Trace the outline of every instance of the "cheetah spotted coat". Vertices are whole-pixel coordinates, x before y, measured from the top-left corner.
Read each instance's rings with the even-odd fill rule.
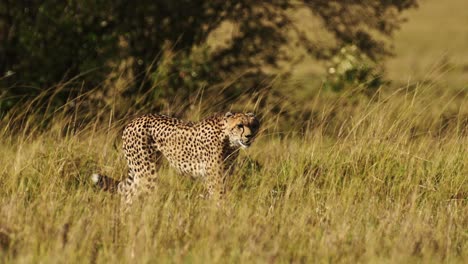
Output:
[[[223,114],[218,114],[198,122],[190,122],[162,115],[156,115],[150,114],[139,117],[130,122],[125,128],[123,134],[123,148],[129,169],[127,178],[120,182],[99,174],[93,175],[93,182],[106,189],[115,190],[121,195],[124,203],[131,204],[135,197],[153,190],[157,187],[157,170],[160,165],[162,157],[166,158],[171,166],[181,173],[196,178],[201,178],[205,184],[209,196],[219,198],[224,193],[224,181],[227,176],[232,173],[234,163],[238,156],[238,149],[249,147],[259,129],[259,121],[252,113],[229,113]]]

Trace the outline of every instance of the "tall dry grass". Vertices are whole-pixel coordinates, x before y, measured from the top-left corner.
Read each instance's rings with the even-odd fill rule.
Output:
[[[81,99],[73,100],[63,108],[42,114],[32,105],[18,106],[15,113],[1,120],[0,162],[0,262],[37,263],[90,263],[229,262],[384,262],[464,263],[468,258],[468,159],[468,114],[466,90],[442,90],[432,85],[416,85],[379,91],[372,97],[362,96],[357,90],[339,95],[317,90],[314,96],[283,100],[267,99],[256,110],[262,118],[262,131],[254,145],[242,153],[237,171],[229,181],[229,191],[222,206],[218,207],[212,201],[199,198],[204,190],[199,182],[179,176],[166,165],[160,170],[161,183],[158,190],[124,215],[119,212],[118,197],[93,189],[88,178],[96,169],[117,178],[125,176],[126,167],[120,148],[121,127],[131,116],[116,119],[110,109],[98,110],[92,115],[80,110]],[[203,116],[212,102],[201,97],[199,106],[189,116]],[[238,109],[255,108],[256,102],[243,106],[233,106]]]

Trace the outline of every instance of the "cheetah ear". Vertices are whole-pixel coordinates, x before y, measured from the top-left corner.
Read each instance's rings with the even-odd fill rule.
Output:
[[[255,117],[254,113],[250,112],[249,112],[245,114],[249,117]]]
[[[234,114],[230,112],[226,112],[228,113],[225,113],[224,117],[227,118],[234,116],[232,115]]]

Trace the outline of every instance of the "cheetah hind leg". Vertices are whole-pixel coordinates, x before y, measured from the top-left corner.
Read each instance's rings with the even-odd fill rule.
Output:
[[[118,191],[117,191],[121,197],[121,204],[127,205],[131,205],[132,204],[133,196],[135,196],[139,188],[138,187],[138,177],[135,177],[135,172],[131,170],[129,170],[129,172],[128,177],[119,183],[117,187]]]
[[[128,206],[132,204],[133,200],[144,195],[147,195],[155,190],[157,185],[157,177],[156,173],[149,175],[144,175],[147,177],[135,177],[135,173],[129,171],[129,175],[126,179],[119,181],[105,175],[97,173],[92,174],[91,179],[92,183],[98,188],[104,191],[107,191],[111,193],[118,193],[121,197],[121,203]]]
[[[156,190],[157,184],[157,168],[161,166],[162,156],[159,151],[153,154],[152,162],[145,161],[144,163],[147,170],[143,173],[135,173],[134,170],[130,169],[128,177],[123,181],[119,183],[118,188],[118,192],[121,196],[122,204],[131,205],[135,199],[145,197]]]

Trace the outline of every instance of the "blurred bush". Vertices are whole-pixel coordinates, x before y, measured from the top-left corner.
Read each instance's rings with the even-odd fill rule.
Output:
[[[49,93],[45,98],[53,98],[52,105],[59,106],[69,99],[97,88],[103,95],[116,94],[105,90],[115,89],[109,79],[121,78],[124,71],[132,78],[119,92],[121,96],[145,95],[144,102],[149,102],[157,108],[163,108],[169,97],[176,95],[185,100],[201,89],[215,94],[223,101],[235,100],[241,94],[252,93],[264,88],[263,84],[270,76],[264,68],[278,68],[278,63],[290,60],[290,56],[284,46],[300,46],[317,59],[330,60],[342,46],[353,45],[359,53],[373,61],[391,54],[387,40],[402,22],[400,12],[416,5],[417,0],[359,1],[345,1],[311,0],[293,1],[285,0],[263,1],[241,0],[237,1],[161,0],[157,1],[143,0],[134,1],[114,0],[91,1],[87,0],[54,1],[50,0],[2,0],[0,6],[0,112],[6,112],[12,105],[35,98],[40,94]],[[320,41],[312,38],[291,17],[295,9],[305,8],[321,20],[325,29],[333,36],[334,40],[326,46],[319,45]],[[237,29],[229,37],[229,41],[216,48],[207,45],[208,39],[223,23],[230,23]]]
[[[324,86],[334,91],[339,91],[350,88],[355,88],[361,85],[364,91],[370,93],[374,91],[384,83],[384,80],[382,79],[383,71],[380,65],[370,59],[364,54],[354,45],[350,45],[340,49],[338,53],[333,56],[328,64],[329,64],[327,73],[327,77],[324,83]]]

